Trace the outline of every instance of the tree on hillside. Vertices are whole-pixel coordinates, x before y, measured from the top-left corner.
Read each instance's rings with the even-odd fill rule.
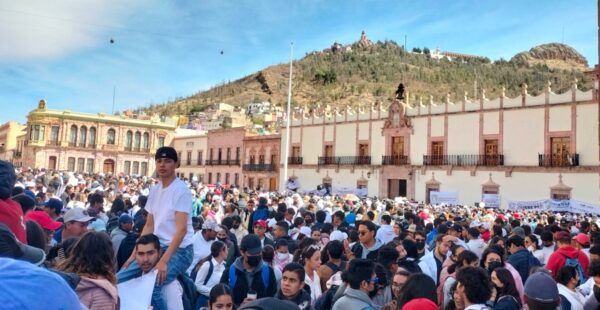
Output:
[[[412,52],[415,53],[421,53],[422,52],[420,48],[415,47],[415,48],[412,49]]]

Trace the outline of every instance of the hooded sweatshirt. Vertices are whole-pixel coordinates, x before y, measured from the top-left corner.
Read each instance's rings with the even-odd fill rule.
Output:
[[[473,239],[471,240],[467,243],[468,249],[469,250],[477,255],[480,260],[481,260],[482,255],[487,246],[483,240],[484,239],[478,238],[477,239]]]
[[[118,294],[116,286],[112,284],[106,279],[94,279],[86,277],[82,277],[76,289],[76,292],[82,304],[90,310],[102,310],[117,309]]]
[[[389,242],[393,241],[393,240],[396,236],[391,225],[387,224],[383,225],[382,224],[378,230],[377,229],[376,239],[380,240],[383,244],[387,244]]]
[[[586,254],[582,251],[578,250],[568,244],[567,246],[563,246],[556,250],[549,258],[547,263],[546,268],[551,271],[553,278],[554,276],[555,281],[559,271],[564,265],[565,267],[567,257],[570,258],[577,258],[586,276],[588,275],[589,260]]]
[[[374,309],[376,308],[367,294],[361,290],[355,289],[348,287],[345,291],[344,295],[334,303],[332,310],[360,309],[364,309],[370,307]]]
[[[311,296],[306,290],[302,289],[299,292],[296,297],[289,299],[284,296],[281,290],[282,289],[278,290],[274,297],[281,300],[285,300],[290,301],[297,305],[298,305],[301,310],[307,310],[312,309],[311,304]]]
[[[353,252],[356,258],[370,259],[376,261],[378,256],[379,249],[383,246],[382,242],[377,239],[375,239],[375,241],[374,245],[370,248],[366,248],[361,242],[357,242],[352,248],[352,252]]]

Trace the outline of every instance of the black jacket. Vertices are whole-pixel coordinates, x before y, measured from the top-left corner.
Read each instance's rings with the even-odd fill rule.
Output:
[[[302,289],[296,297],[292,299],[288,299],[284,297],[281,290],[278,290],[275,296],[277,299],[290,301],[299,306],[300,310],[312,310],[311,303],[311,298],[310,294],[306,290]]]

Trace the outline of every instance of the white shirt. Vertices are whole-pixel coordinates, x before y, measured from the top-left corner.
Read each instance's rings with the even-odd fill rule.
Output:
[[[182,212],[188,214],[187,228],[187,232],[182,241],[179,247],[184,248],[191,244],[194,231],[192,225],[191,213],[192,209],[192,197],[190,192],[183,181],[176,177],[167,188],[163,188],[160,182],[151,188],[147,203],[145,208],[154,218],[154,228],[153,233],[159,238],[161,246],[167,246],[171,243],[172,239],[176,232],[175,212]]]
[[[310,287],[311,295],[311,304],[314,305],[317,299],[321,296],[322,292],[321,288],[320,279],[316,271],[313,271],[313,279],[311,279],[307,274],[305,277],[305,284],[309,286]]]
[[[198,262],[202,259],[210,255],[211,253],[210,251],[212,243],[215,241],[213,240],[207,242],[202,234],[202,230],[200,230],[194,234],[192,238],[193,250],[194,254],[192,263],[187,272],[190,274]]]
[[[201,294],[208,297],[213,286],[214,286],[220,283],[221,277],[225,269],[225,261],[218,263],[213,256],[210,260],[203,263],[198,272],[196,277],[195,284],[197,291]],[[210,267],[210,262],[212,262],[213,267],[213,271],[205,285],[206,278]]]
[[[553,245],[549,247],[544,247],[544,246],[538,251],[541,251],[544,255],[544,261],[541,263],[545,266],[547,263],[551,255],[555,250],[554,245]]]

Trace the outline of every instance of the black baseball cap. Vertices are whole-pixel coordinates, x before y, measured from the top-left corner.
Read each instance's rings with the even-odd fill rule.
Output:
[[[162,158],[166,158],[174,160],[176,163],[178,160],[178,156],[176,150],[172,147],[164,146],[157,149],[155,156],[155,160],[161,159]]]
[[[249,254],[252,255],[258,255],[262,253],[262,245],[260,240],[258,236],[254,234],[251,234],[244,236],[241,242],[240,246],[240,250],[245,251]]]
[[[0,223],[0,257],[7,257],[21,260],[29,262],[36,265],[40,265],[44,262],[46,257],[45,252],[41,249],[24,244],[20,243],[16,238],[10,229],[4,224]]]

